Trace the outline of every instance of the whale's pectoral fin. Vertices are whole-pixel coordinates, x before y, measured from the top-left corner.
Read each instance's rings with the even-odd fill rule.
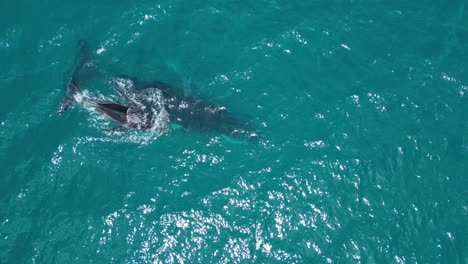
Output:
[[[109,128],[101,129],[102,132],[117,133],[129,131],[130,129],[129,127],[121,125],[119,125]]]
[[[131,100],[129,96],[127,95],[125,91],[119,88],[114,86],[113,89],[122,97],[128,102],[131,102]]]
[[[66,95],[62,101],[61,101],[58,112],[59,114],[73,107],[77,102],[74,97],[75,95],[78,91],[78,87],[74,80],[70,80],[67,86],[67,90]]]
[[[61,101],[58,112],[59,114],[71,108],[77,103],[74,97],[78,92],[78,88],[81,78],[80,73],[82,70],[90,60],[90,52],[88,43],[84,40],[80,40],[78,44],[79,50],[75,60],[75,67],[69,82],[67,83],[67,87],[66,94],[65,98]]]
[[[78,43],[79,52],[76,56],[75,61],[75,68],[72,74],[72,79],[75,83],[79,81],[80,77],[80,73],[85,66],[91,61],[91,53],[88,42],[85,40],[80,40]]]

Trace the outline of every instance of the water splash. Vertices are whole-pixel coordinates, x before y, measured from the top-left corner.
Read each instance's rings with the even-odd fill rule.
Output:
[[[161,90],[154,88],[148,88],[137,92],[132,81],[124,78],[117,78],[111,82],[125,92],[129,97],[130,103],[135,105],[146,113],[152,121],[149,129],[141,130],[132,130],[124,133],[110,132],[105,134],[114,141],[119,142],[130,142],[140,144],[149,144],[165,133],[169,130],[169,115],[165,109],[164,104],[164,99]],[[91,114],[89,121],[93,127],[102,130],[108,129],[112,125],[110,121],[96,110],[95,101],[119,101],[116,96],[107,96],[100,93],[93,94],[87,90],[83,90],[75,95],[75,100],[87,110]]]

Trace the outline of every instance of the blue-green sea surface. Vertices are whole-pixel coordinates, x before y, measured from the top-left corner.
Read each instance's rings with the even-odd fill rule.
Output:
[[[468,1],[392,1],[388,0],[298,1],[265,0],[225,1],[154,0],[120,1],[19,0],[0,2],[0,263],[468,263]],[[236,139],[216,132],[200,133],[174,126],[161,136],[140,131],[117,134],[102,133],[100,129],[109,122],[81,107],[76,107],[58,116],[57,111],[73,69],[78,43],[82,39],[89,41],[95,65],[110,75],[122,73],[145,80],[159,80],[211,101],[252,124],[259,136],[258,140]],[[113,94],[111,87],[96,85],[85,89],[91,94]]]

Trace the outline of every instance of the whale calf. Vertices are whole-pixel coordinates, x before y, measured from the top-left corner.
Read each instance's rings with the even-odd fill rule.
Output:
[[[222,106],[217,105],[203,99],[187,94],[181,89],[159,81],[145,81],[123,74],[107,77],[114,84],[113,88],[120,96],[122,100],[118,102],[93,98],[78,99],[80,85],[86,78],[83,69],[92,66],[89,46],[86,41],[79,41],[79,51],[76,61],[76,66],[68,83],[65,97],[60,104],[58,113],[62,113],[79,103],[85,104],[118,124],[114,127],[103,130],[122,132],[133,129],[144,130],[156,128],[160,130],[168,129],[169,123],[173,123],[190,130],[203,133],[218,132],[229,136],[256,137],[254,130],[250,128],[248,123],[235,117]]]

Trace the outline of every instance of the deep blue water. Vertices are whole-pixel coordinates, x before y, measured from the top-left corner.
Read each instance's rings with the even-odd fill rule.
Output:
[[[30,1],[21,0],[0,2],[0,263],[468,263],[468,117],[468,10],[466,1],[258,1]],[[259,134],[259,140],[234,140],[217,132],[199,133],[184,129],[172,129],[160,136],[142,131],[114,134],[100,132],[109,122],[80,106],[60,115],[56,113],[72,71],[80,38],[90,42],[94,64],[108,74],[123,73],[146,80],[160,80],[224,107],[234,115],[249,121]],[[110,94],[113,90],[104,84],[86,87],[88,94]]]

